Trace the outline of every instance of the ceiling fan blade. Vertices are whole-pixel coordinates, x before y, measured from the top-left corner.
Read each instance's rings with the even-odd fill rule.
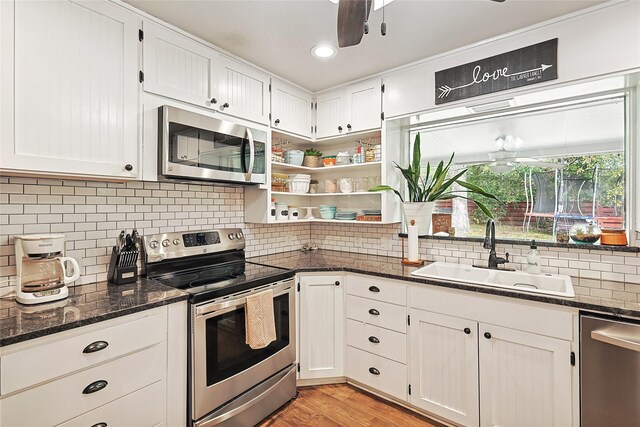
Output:
[[[359,44],[364,33],[364,25],[368,18],[373,0],[339,0],[337,24],[338,42],[339,47],[347,47]]]

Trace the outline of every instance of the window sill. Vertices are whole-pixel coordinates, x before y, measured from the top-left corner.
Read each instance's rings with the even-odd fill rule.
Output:
[[[640,253],[640,247],[630,246],[618,246],[596,245],[584,244],[566,243],[548,242],[536,240],[536,246],[541,247],[562,248],[584,250],[613,251],[615,252]],[[440,236],[424,235],[419,237],[419,239],[451,241],[477,242],[481,245],[484,239],[479,237],[462,237]],[[530,240],[508,239],[496,239],[496,243],[530,247]],[[404,233],[399,233],[399,237],[406,238],[408,234]]]

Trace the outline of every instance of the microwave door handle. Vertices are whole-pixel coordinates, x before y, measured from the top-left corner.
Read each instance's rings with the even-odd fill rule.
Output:
[[[247,135],[249,142],[250,157],[249,161],[249,165],[248,169],[246,173],[246,181],[251,182],[251,176],[253,171],[255,158],[255,146],[253,136],[251,130],[252,129],[247,128],[246,131],[247,131]]]

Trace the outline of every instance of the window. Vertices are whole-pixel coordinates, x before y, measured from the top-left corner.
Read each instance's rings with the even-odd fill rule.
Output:
[[[468,169],[463,179],[497,196],[501,203],[478,197],[492,211],[500,238],[526,239],[568,242],[568,231],[573,225],[595,222],[602,228],[625,228],[627,224],[626,215],[626,162],[625,151],[627,94],[617,94],[560,102],[543,106],[524,108],[514,112],[504,112],[430,125],[426,123],[410,131],[410,141],[414,141],[416,132],[420,132],[423,167],[447,159],[455,152],[453,172]],[[462,237],[484,237],[487,216],[471,202],[461,198],[452,201],[438,202],[435,211],[455,228],[455,235]],[[442,222],[434,223],[434,232],[443,231]]]

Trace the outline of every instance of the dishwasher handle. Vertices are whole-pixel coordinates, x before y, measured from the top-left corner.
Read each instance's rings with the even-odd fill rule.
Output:
[[[638,352],[640,352],[640,341],[636,340],[631,337],[625,336],[618,336],[610,332],[605,329],[597,330],[591,332],[591,338],[601,342],[619,347]]]

